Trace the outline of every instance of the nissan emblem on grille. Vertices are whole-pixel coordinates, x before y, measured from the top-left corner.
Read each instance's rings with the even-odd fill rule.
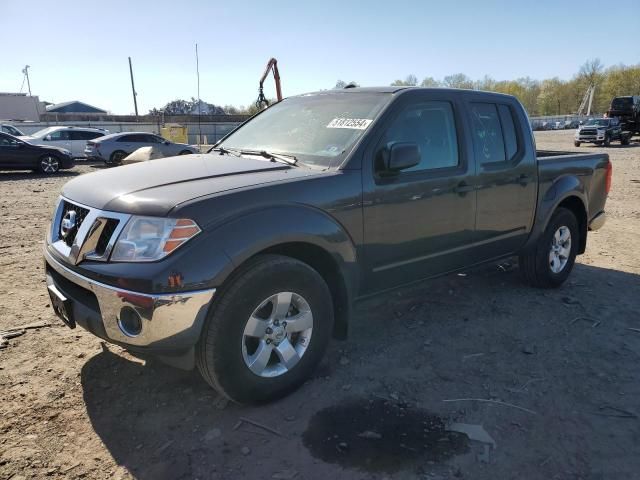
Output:
[[[69,210],[65,215],[61,223],[60,229],[60,233],[62,238],[66,238],[69,233],[76,227],[76,212],[73,210]]]

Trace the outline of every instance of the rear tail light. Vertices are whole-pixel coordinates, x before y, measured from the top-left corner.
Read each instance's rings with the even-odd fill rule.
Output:
[[[608,195],[611,189],[612,177],[612,165],[611,161],[608,161],[606,169],[605,189],[605,193]]]

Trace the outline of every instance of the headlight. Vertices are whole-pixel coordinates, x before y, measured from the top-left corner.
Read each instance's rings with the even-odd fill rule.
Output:
[[[164,258],[202,231],[192,219],[180,219],[133,216],[129,220],[119,236],[111,256],[111,261],[134,262],[143,262],[154,261]]]

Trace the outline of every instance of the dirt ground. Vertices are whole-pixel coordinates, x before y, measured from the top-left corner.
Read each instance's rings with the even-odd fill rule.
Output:
[[[640,479],[640,316],[640,145],[573,148],[570,132],[537,132],[538,148],[609,152],[614,166],[613,188],[607,204],[609,219],[604,229],[589,236],[587,253],[581,256],[569,281],[556,291],[530,289],[519,281],[516,264],[508,262],[434,280],[372,299],[357,305],[348,342],[334,342],[314,377],[290,397],[262,407],[241,407],[225,402],[193,372],[185,372],[153,362],[145,363],[79,329],[70,330],[54,317],[46,292],[41,251],[45,229],[61,186],[72,177],[95,170],[88,164],[52,179],[29,173],[0,172],[0,330],[40,321],[50,322],[50,326],[29,330],[0,351],[0,479],[49,478],[137,478],[146,480],[191,478],[370,479]],[[495,447],[447,430],[451,422],[482,425],[495,442]]]

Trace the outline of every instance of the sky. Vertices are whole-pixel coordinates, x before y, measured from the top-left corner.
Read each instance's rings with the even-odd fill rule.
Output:
[[[134,112],[127,57],[132,57],[140,113],[165,105],[171,99],[197,97],[195,43],[199,49],[201,99],[217,105],[246,105],[255,102],[259,79],[270,56],[278,59],[284,96],[334,87],[337,80],[356,81],[363,86],[387,85],[410,74],[438,79],[459,71],[476,80],[488,75],[500,81],[527,76],[536,79],[555,77],[570,79],[587,59],[599,57],[605,65],[640,63],[640,49],[627,47],[611,38],[608,27],[625,21],[620,12],[629,12],[629,22],[640,9],[640,0],[617,0],[611,9],[602,0],[558,1],[544,0],[532,1],[464,0],[457,1],[399,0],[390,1],[233,0],[100,0],[30,0],[27,7],[23,1],[0,0],[0,92],[20,91],[23,67],[30,64],[31,92],[52,103],[80,100],[120,115]],[[265,83],[265,95],[276,97],[272,78]]]

